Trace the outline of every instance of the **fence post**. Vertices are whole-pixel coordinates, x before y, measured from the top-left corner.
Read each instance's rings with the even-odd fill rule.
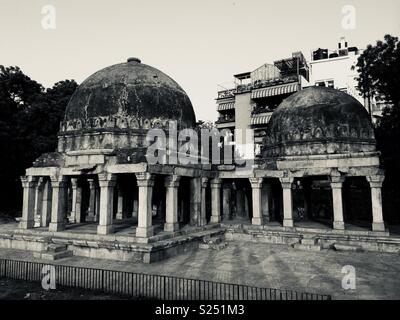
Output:
[[[104,285],[104,269],[102,269],[101,276],[101,289],[104,293],[105,290]]]

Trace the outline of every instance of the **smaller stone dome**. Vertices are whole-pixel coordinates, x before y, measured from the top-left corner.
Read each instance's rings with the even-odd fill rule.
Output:
[[[267,128],[267,134],[263,144],[263,157],[305,156],[310,155],[344,154],[376,151],[376,144],[373,127],[368,113],[362,105],[353,97],[336,89],[321,87],[310,87],[296,93],[285,99],[273,113]]]

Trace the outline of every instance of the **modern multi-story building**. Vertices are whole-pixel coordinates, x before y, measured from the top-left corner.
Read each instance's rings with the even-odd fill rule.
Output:
[[[333,50],[319,48],[311,53],[310,70],[310,81],[311,85],[335,88],[336,89],[347,93],[357,99],[367,110],[371,115],[372,120],[375,122],[382,114],[383,104],[379,103],[372,97],[368,99],[364,97],[358,88],[358,74],[356,66],[362,50],[354,46],[350,46],[343,36],[339,41],[337,49]]]
[[[291,94],[300,90],[305,87],[309,86],[309,67],[304,56],[301,52],[292,53],[292,57],[276,61],[272,64],[265,64],[253,71],[234,75],[235,81],[235,87],[218,92],[217,100],[219,117],[216,123],[217,129],[254,129],[254,134],[255,152],[259,155],[262,140],[266,133],[265,128],[273,112],[280,103]]]
[[[358,88],[356,64],[362,51],[355,47],[349,47],[345,39],[341,37],[337,50],[319,49],[312,51],[309,63],[301,52],[292,53],[292,57],[276,61],[272,64],[265,64],[253,71],[234,75],[234,86],[218,92],[217,103],[218,118],[216,125],[218,129],[254,129],[256,155],[260,153],[260,146],[266,133],[265,129],[274,109],[286,98],[296,92],[310,86],[330,87],[347,93],[357,99],[367,110],[371,114],[373,121],[382,116],[382,109],[385,105],[376,102],[374,98],[368,100],[364,98]]]

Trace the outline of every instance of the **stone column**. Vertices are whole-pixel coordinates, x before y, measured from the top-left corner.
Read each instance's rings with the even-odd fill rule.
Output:
[[[120,185],[118,185],[117,190],[117,196],[118,194],[117,201],[117,208],[116,219],[119,220],[123,219],[124,217],[124,205],[123,207],[124,202],[123,191]]]
[[[36,186],[38,178],[31,176],[21,176],[21,181],[23,189],[23,200],[22,217],[19,223],[19,229],[30,229],[34,227],[34,214],[35,204]]]
[[[333,213],[334,217],[333,228],[339,230],[344,230],[345,228],[343,213],[343,185],[345,178],[346,177],[340,176],[331,176],[332,199],[333,201]]]
[[[70,223],[76,223],[76,217],[77,199],[78,180],[77,178],[71,178],[72,199],[72,203],[70,215],[69,220]]]
[[[89,206],[86,218],[86,221],[95,221],[96,200],[96,184],[94,179],[87,179],[87,180],[89,184],[90,193],[89,198]]]
[[[35,195],[35,206],[34,213],[35,227],[39,227],[41,225],[40,221],[41,221],[42,208],[43,196],[43,179],[44,178],[40,177],[37,182],[36,186]]]
[[[51,176],[51,182],[53,191],[52,194],[52,202],[51,221],[49,227],[49,231],[55,232],[64,230],[65,228],[66,207],[67,195],[67,185],[66,180],[64,176]]]
[[[111,174],[100,174],[98,175],[100,191],[99,220],[99,224],[97,228],[97,234],[101,235],[105,235],[109,234],[113,232],[113,212],[114,192],[114,188],[116,184],[116,176]]]
[[[200,222],[200,226],[205,226],[207,223],[206,213],[207,209],[206,204],[206,195],[208,179],[203,177],[202,179],[201,177],[201,211]]]
[[[262,195],[261,191],[263,180],[262,178],[249,178],[250,181],[252,189],[252,209],[253,213],[252,224],[255,225],[263,225],[262,206]]]
[[[212,207],[211,212],[211,223],[219,223],[221,220],[221,202],[220,204],[221,198],[221,179],[217,178],[210,180],[211,192],[211,205]]]
[[[200,225],[201,213],[201,178],[191,178],[190,183],[190,225],[194,226],[198,226]]]
[[[280,178],[281,186],[282,184],[283,194],[283,226],[288,227],[292,227],[294,226],[293,219],[293,206],[292,193],[292,189],[293,177],[282,177],[284,178]]]
[[[231,189],[229,184],[223,184],[223,192],[222,197],[223,195],[222,206],[223,215],[222,219],[223,221],[228,220],[230,219],[231,213]]]
[[[201,178],[194,178],[190,179],[190,225],[193,226],[199,226],[200,224],[201,210]]]
[[[136,230],[136,237],[150,237],[154,235],[154,229],[152,225],[152,195],[154,183],[154,178],[152,174],[148,173],[137,173],[136,176],[139,189],[139,195],[138,222],[138,226]]]
[[[372,231],[385,231],[385,226],[383,218],[382,201],[382,187],[384,179],[384,175],[376,175],[372,176],[367,176],[367,179],[370,185],[371,191],[372,212],[373,216]]]
[[[43,193],[41,223],[41,227],[47,227],[49,224],[51,219],[52,199],[52,190],[51,183],[50,181],[46,181],[43,188]]]
[[[166,221],[164,225],[164,231],[174,232],[179,230],[178,213],[178,191],[180,176],[174,175],[165,177],[166,199]]]
[[[77,223],[81,223],[82,217],[82,186],[81,186],[78,184],[76,191],[75,211],[75,222]]]
[[[272,187],[270,183],[265,183],[262,188],[262,200],[263,198],[262,205],[262,209],[263,223],[271,221],[272,211]]]

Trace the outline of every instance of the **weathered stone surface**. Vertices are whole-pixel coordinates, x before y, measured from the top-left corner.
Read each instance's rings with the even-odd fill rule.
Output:
[[[268,125],[267,134],[265,139],[263,157],[267,158],[271,157],[340,154],[363,152],[372,152],[376,150],[374,132],[370,119],[366,110],[356,99],[345,93],[334,89],[319,87],[310,87],[296,93],[285,99],[273,114]]]

